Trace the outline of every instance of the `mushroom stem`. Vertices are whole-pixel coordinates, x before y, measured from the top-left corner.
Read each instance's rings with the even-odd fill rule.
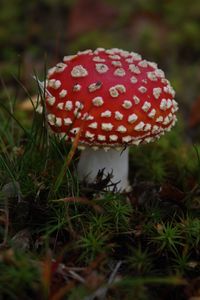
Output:
[[[78,176],[80,180],[85,180],[89,183],[94,183],[99,170],[104,170],[103,178],[105,178],[108,174],[112,174],[111,182],[116,185],[117,191],[124,191],[129,189],[128,174],[128,148],[122,151],[118,151],[114,149],[110,149],[106,151],[102,148],[97,149],[99,150],[94,150],[90,147],[86,147],[86,149],[82,151],[78,165]],[[112,185],[109,189],[110,190],[114,189]]]

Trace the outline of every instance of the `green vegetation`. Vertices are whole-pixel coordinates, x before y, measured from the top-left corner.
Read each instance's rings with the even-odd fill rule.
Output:
[[[200,270],[199,259],[200,232],[199,187],[200,178],[199,155],[199,145],[191,146],[184,143],[181,123],[170,133],[154,144],[137,147],[132,147],[130,155],[130,179],[133,190],[126,194],[113,194],[104,190],[100,181],[98,186],[80,186],[76,178],[75,165],[71,164],[64,175],[63,167],[66,163],[70,148],[49,133],[47,128],[42,126],[44,117],[34,113],[33,122],[24,129],[20,119],[16,119],[14,105],[10,102],[6,112],[2,105],[1,114],[1,140],[0,173],[1,190],[0,227],[1,248],[0,253],[0,294],[7,299],[65,299],[66,294],[71,299],[92,299],[96,295],[104,295],[108,299],[132,299],[133,295],[137,299],[159,299],[166,287],[170,295],[176,295],[174,299],[186,299],[185,290],[192,284]],[[79,153],[72,159],[75,163]],[[119,265],[115,274],[115,269]]]
[[[95,1],[94,8],[90,0],[44,0],[38,1],[2,0],[0,14],[0,80],[1,84],[0,95],[0,300],[28,300],[34,299],[63,300],[121,300],[191,300],[200,298],[199,286],[200,282],[200,171],[199,108],[199,62],[200,1],[195,0],[191,3],[187,1],[167,1],[149,0],[127,1],[115,0]],[[180,109],[176,127],[155,143],[130,148],[130,181],[133,191],[122,194],[115,194],[105,191],[100,177],[98,184],[89,186],[78,183],[76,172],[76,165],[80,152],[76,151],[68,168],[66,166],[71,147],[51,134],[44,124],[44,115],[37,114],[33,108],[26,111],[20,105],[26,97],[30,103],[39,90],[31,76],[37,73],[42,81],[47,69],[64,56],[86,48],[94,48],[99,47],[117,47],[138,52],[149,60],[156,61],[165,71],[176,91],[176,99],[179,103]],[[192,110],[192,101],[196,106]]]

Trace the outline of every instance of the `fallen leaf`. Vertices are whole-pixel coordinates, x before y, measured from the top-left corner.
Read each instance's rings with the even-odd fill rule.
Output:
[[[88,198],[78,197],[65,197],[67,198],[56,199],[58,200],[53,200],[51,201],[57,202],[61,202],[74,203],[78,203],[88,205],[94,208],[94,210],[98,212],[102,212],[102,208],[98,205],[94,203],[94,202],[87,199]]]
[[[189,116],[189,121],[188,119],[189,127],[192,128],[193,128],[199,125],[200,123],[200,97],[198,97],[195,102],[193,102]]]
[[[181,191],[181,190],[174,186],[169,183],[164,183],[161,187],[159,194],[162,200],[167,201],[171,201],[180,203],[184,198],[185,197],[185,193]]]
[[[85,285],[88,289],[92,290],[96,290],[100,285],[102,285],[105,279],[103,275],[100,274],[95,270],[93,271],[89,274],[86,277]]]

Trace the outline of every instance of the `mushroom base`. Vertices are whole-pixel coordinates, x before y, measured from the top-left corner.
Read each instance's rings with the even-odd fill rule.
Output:
[[[81,181],[85,180],[86,182],[91,183],[95,183],[97,175],[99,171],[103,170],[103,180],[108,174],[112,174],[111,180],[108,185],[107,190],[112,190],[115,186],[117,191],[125,191],[129,190],[128,173],[128,148],[122,151],[118,151],[114,149],[110,149],[106,151],[102,148],[97,149],[99,150],[94,150],[90,147],[86,147],[86,149],[82,151],[78,165],[78,176]]]

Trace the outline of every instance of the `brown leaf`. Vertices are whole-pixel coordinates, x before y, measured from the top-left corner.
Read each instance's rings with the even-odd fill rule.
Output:
[[[200,300],[200,277],[198,277],[193,279],[192,279],[187,286],[185,290],[185,294],[186,294],[188,300]]]
[[[16,262],[13,249],[10,248],[0,254],[0,261],[2,261],[7,264],[10,265],[16,265]]]
[[[52,201],[58,202],[62,202],[75,203],[79,203],[83,204],[88,205],[94,208],[94,210],[98,212],[102,212],[102,208],[98,205],[91,201],[86,198],[80,197],[66,197],[68,198],[63,198],[55,200]]]
[[[102,285],[105,279],[103,275],[100,274],[95,270],[93,271],[87,275],[85,279],[86,281],[85,280],[85,285],[88,289],[92,290],[96,290],[100,285]]]
[[[63,286],[51,296],[50,295],[49,300],[59,300],[63,299],[64,296],[71,290],[72,290],[72,287],[73,289],[75,285],[75,281],[70,281],[70,282]]]
[[[194,103],[192,105],[189,117],[189,127],[192,128],[193,128],[200,124],[200,97],[198,97]]]
[[[53,274],[52,269],[53,264],[52,261],[52,253],[49,251],[48,251],[45,258],[44,262],[42,266],[42,285],[44,290],[46,294],[49,294],[50,289],[51,285],[52,277]]]
[[[74,37],[85,32],[99,28],[106,27],[113,22],[113,18],[114,20],[118,14],[115,8],[109,5],[103,1],[89,0],[78,0],[73,7],[73,8],[69,17],[68,29],[69,35],[70,38]]]
[[[178,202],[178,203],[182,201],[185,196],[185,193],[180,190],[176,187],[170,184],[171,183],[166,183],[161,186],[161,188],[159,194],[162,199],[162,200],[167,201],[173,201]]]

